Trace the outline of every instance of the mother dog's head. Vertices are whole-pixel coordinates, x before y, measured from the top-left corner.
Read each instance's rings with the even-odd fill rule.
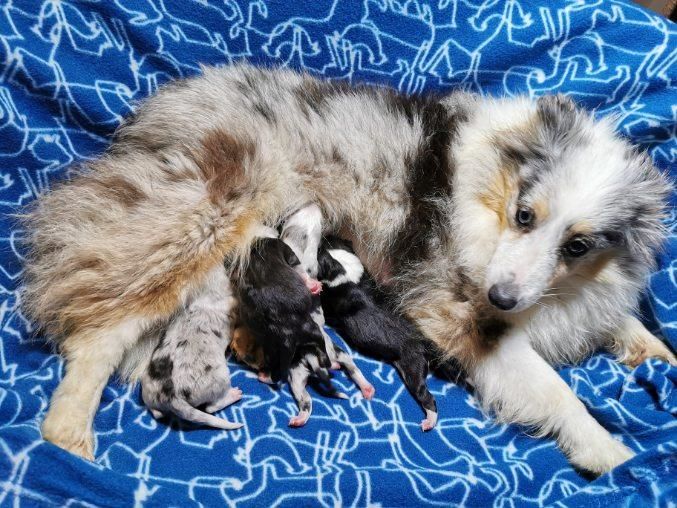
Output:
[[[519,312],[529,308],[545,296],[555,294],[570,295],[591,283],[618,284],[639,289],[653,263],[653,251],[663,239],[661,219],[671,187],[666,177],[654,168],[649,158],[615,134],[612,120],[597,120],[563,96],[547,96],[535,102],[524,99],[479,101],[468,123],[461,129],[454,153],[456,197],[455,227],[462,260],[493,306],[505,312]]]

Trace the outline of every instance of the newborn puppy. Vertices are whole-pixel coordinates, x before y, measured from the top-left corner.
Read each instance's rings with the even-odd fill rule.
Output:
[[[330,363],[324,350],[324,338],[316,323],[311,316],[314,305],[312,292],[318,293],[321,287],[317,280],[308,276],[291,248],[278,238],[274,230],[267,228],[269,232],[266,237],[259,238],[252,248],[248,266],[240,276],[237,285],[240,315],[242,322],[246,324],[254,337],[258,346],[263,350],[264,368],[270,375],[274,383],[287,376],[299,346],[305,352],[312,349],[320,360],[322,366],[329,367]]]
[[[319,268],[319,279],[323,283],[322,304],[327,321],[349,344],[362,353],[392,364],[397,370],[411,394],[424,409],[427,417],[420,423],[423,431],[431,430],[437,422],[437,409],[435,400],[426,385],[426,379],[433,354],[423,336],[413,324],[389,308],[381,294],[377,292],[375,283],[347,243],[337,238],[323,240],[318,256]]]
[[[311,277],[318,277],[318,250],[321,239],[322,227],[322,215],[318,205],[310,204],[297,211],[286,220],[282,229],[281,238],[293,251],[299,260],[304,271]],[[314,373],[327,383],[333,395],[340,398],[348,398],[345,394],[336,391],[333,386],[326,370],[322,369],[319,360],[312,350],[296,354],[289,376],[290,389],[299,406],[299,414],[290,420],[289,425],[296,427],[305,425],[312,411],[312,400],[306,388],[310,375]],[[325,352],[331,362],[331,368],[336,369],[343,368],[351,379],[357,384],[366,399],[372,399],[375,389],[367,380],[355,364],[351,356],[339,347],[335,345],[324,329],[325,320],[319,295],[314,295],[311,315],[324,339]]]
[[[200,293],[172,318],[163,336],[153,353],[147,369],[141,379],[143,401],[155,418],[160,418],[169,411],[186,420],[196,423],[227,430],[238,429],[243,425],[210,415],[241,399],[243,393],[237,388],[231,388],[229,371],[225,355],[229,334],[229,311],[234,303],[229,282],[223,267],[218,267],[209,275],[205,291]],[[206,405],[205,411],[196,408]]]
[[[316,278],[318,273],[318,264],[317,255],[321,239],[322,231],[322,214],[320,208],[315,204],[309,204],[295,212],[286,219],[283,225],[280,238],[292,249],[299,260],[303,268],[310,277]]]

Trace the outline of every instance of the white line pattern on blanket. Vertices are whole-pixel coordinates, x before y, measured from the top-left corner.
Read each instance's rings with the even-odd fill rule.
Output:
[[[674,170],[677,160],[675,90],[677,27],[626,2],[464,1],[371,0],[298,2],[291,0],[152,0],[34,1],[0,0],[0,129],[0,209],[2,213],[0,264],[0,505],[22,499],[26,505],[86,501],[96,505],[141,502],[186,505],[192,501],[204,504],[281,505],[297,502],[322,505],[412,505],[416,504],[521,505],[580,504],[602,495],[639,496],[646,503],[666,501],[674,484],[676,444],[674,371],[657,361],[647,362],[631,373],[605,356],[596,355],[581,366],[562,370],[562,375],[600,421],[637,451],[649,450],[630,465],[591,483],[573,471],[552,441],[532,439],[517,428],[495,424],[480,413],[471,395],[453,383],[432,379],[429,386],[440,404],[439,428],[424,436],[417,426],[422,415],[391,367],[358,356],[359,366],[377,388],[375,401],[366,402],[342,374],[336,380],[351,399],[343,402],[314,395],[313,419],[305,429],[291,431],[286,424],[296,408],[287,387],[277,392],[257,382],[254,375],[231,363],[234,384],[244,389],[244,400],[224,412],[229,419],[247,423],[244,429],[228,433],[156,423],[141,405],[138,390],[112,383],[106,388],[96,422],[99,466],[86,464],[41,441],[38,426],[62,371],[62,362],[35,338],[22,315],[17,289],[21,268],[21,234],[6,216],[66,176],[71,164],[103,151],[120,119],[163,81],[200,72],[198,63],[219,64],[246,58],[263,64],[276,63],[305,69],[328,78],[384,83],[411,93],[459,86],[491,94],[566,92],[601,114],[617,114],[622,132],[649,150],[659,166]],[[672,235],[652,281],[644,310],[673,345],[677,345],[677,211],[668,219]]]

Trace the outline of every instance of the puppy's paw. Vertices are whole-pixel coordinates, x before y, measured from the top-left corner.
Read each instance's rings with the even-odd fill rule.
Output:
[[[231,404],[232,403],[237,402],[241,400],[243,395],[243,391],[239,388],[237,387],[233,387],[229,390],[228,394],[228,398]]]
[[[304,410],[299,412],[299,414],[293,417],[289,421],[289,426],[295,428],[304,426],[307,422],[310,416],[309,411]]]
[[[269,373],[263,371],[259,371],[257,377],[258,381],[259,381],[265,384],[272,385],[276,384],[272,379]]]
[[[375,388],[370,384],[368,384],[361,387],[360,387],[363,397],[367,400],[371,400],[373,397],[375,393]]]
[[[66,419],[54,414],[53,412],[49,412],[44,421],[41,428],[43,439],[63,449],[90,461],[94,461],[94,436],[90,429],[86,427],[83,428]]]
[[[426,410],[426,417],[421,423],[421,427],[422,431],[426,432],[432,430],[435,426],[437,422],[438,416],[436,412],[430,410]]]
[[[630,459],[634,457],[634,452],[620,442],[610,437],[601,441],[590,442],[589,445],[573,451],[569,457],[572,464],[579,468],[590,472],[599,475],[606,473]]]

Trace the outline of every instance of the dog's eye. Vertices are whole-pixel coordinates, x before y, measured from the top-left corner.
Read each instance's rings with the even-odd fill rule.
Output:
[[[531,226],[535,218],[535,214],[531,209],[524,207],[517,209],[516,218],[516,222],[522,227],[527,227]]]
[[[563,250],[566,255],[570,257],[580,257],[584,255],[589,251],[590,247],[586,242],[581,239],[574,239],[564,245]]]

